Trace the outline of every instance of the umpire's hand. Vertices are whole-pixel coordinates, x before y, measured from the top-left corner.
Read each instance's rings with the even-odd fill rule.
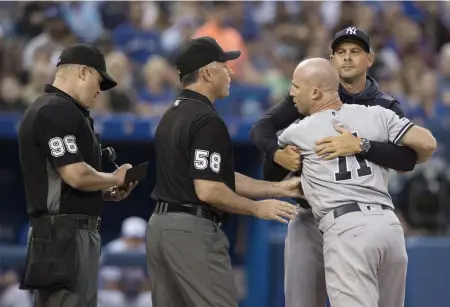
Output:
[[[277,197],[282,197],[297,198],[304,197],[303,190],[302,191],[301,181],[300,177],[292,177],[292,178],[276,183],[275,184],[278,190],[278,195],[275,196]]]
[[[106,201],[120,201],[126,198],[131,192],[138,183],[139,182],[132,182],[124,185],[125,176],[128,169],[132,168],[132,164],[124,164],[119,167],[113,174],[118,178],[119,185],[118,186],[103,192],[103,199]]]
[[[120,201],[128,197],[132,190],[137,186],[138,182],[136,181],[123,186],[114,188],[110,191],[109,200],[112,201]]]
[[[262,219],[271,220],[275,220],[285,224],[287,224],[289,220],[295,217],[298,213],[297,207],[287,202],[271,199],[259,201],[257,203],[255,215]]]
[[[120,183],[116,185],[120,186],[124,185],[125,178],[127,170],[132,168],[132,165],[127,163],[122,165],[116,170],[113,173],[113,175],[118,179],[118,183]]]

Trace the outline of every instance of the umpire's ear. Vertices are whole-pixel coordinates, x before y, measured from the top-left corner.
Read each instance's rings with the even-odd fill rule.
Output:
[[[213,75],[212,70],[213,70],[215,66],[214,67],[214,62],[213,62],[201,68],[199,72],[204,79],[205,81],[210,82],[213,80]]]

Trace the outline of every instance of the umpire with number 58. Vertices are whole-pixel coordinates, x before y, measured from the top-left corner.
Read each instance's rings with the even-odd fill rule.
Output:
[[[226,62],[235,59],[240,55],[239,51],[224,52],[214,39],[207,36],[191,40],[180,54],[177,64],[183,89],[175,102],[163,116],[156,130],[155,143],[157,166],[157,180],[152,196],[157,202],[147,230],[147,261],[152,284],[153,307],[200,307],[207,306],[238,307],[237,293],[234,283],[228,251],[229,242],[221,227],[225,212],[252,215],[285,223],[297,213],[296,207],[288,203],[273,199],[254,201],[248,198],[295,196],[299,194],[299,178],[276,183],[255,180],[235,172],[231,139],[227,127],[214,108],[214,100],[228,96],[232,72]]]
[[[94,104],[99,92],[113,88],[117,83],[107,74],[103,54],[95,48],[87,45],[80,44],[71,46],[63,51],[58,61],[54,83],[45,87],[45,92],[25,112],[19,131],[19,152],[26,192],[27,212],[30,218],[27,259],[20,288],[35,290],[34,307],[97,307],[97,287],[98,271],[101,243],[99,234],[100,218],[103,208],[102,201],[120,201],[128,195],[135,184],[124,185],[125,173],[132,165],[124,164],[113,173],[101,173],[101,149],[88,109]]]

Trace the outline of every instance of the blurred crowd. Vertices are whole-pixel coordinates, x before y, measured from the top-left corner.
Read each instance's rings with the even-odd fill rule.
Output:
[[[448,233],[449,223],[450,176],[447,164],[450,156],[450,2],[388,2],[380,1],[344,2],[336,1],[320,2],[264,1],[242,2],[208,1],[170,1],[165,2],[101,1],[50,2],[40,1],[0,1],[0,112],[23,111],[43,90],[44,84],[52,82],[59,53],[67,46],[77,42],[93,43],[106,55],[107,69],[119,84],[115,89],[101,94],[92,112],[96,114],[130,113],[148,117],[160,117],[171,103],[179,88],[178,76],[174,63],[178,50],[191,37],[208,35],[214,37],[225,50],[239,49],[243,56],[230,64],[234,72],[231,94],[238,93],[229,102],[239,102],[231,107],[219,108],[219,112],[253,120],[261,116],[268,108],[282,99],[289,91],[293,69],[305,57],[329,57],[332,38],[337,31],[352,25],[365,31],[370,35],[376,62],[370,72],[382,89],[400,102],[408,117],[432,130],[439,142],[438,154],[430,163],[417,167],[416,171],[402,175],[394,174],[390,187],[399,215],[404,221],[406,235]],[[100,272],[99,306],[145,306],[149,306],[148,279],[142,270],[105,267]],[[144,252],[143,240],[145,221],[135,221],[123,224],[121,237],[107,246],[111,252],[129,250]],[[11,272],[3,272],[0,276],[0,305],[16,295],[17,277]],[[27,307],[23,302],[16,306]]]
[[[288,92],[293,68],[305,57],[318,56],[329,57],[330,43],[335,32],[347,26],[355,26],[370,34],[376,58],[371,74],[379,83],[382,89],[397,98],[413,119],[422,123],[430,121],[448,122],[450,102],[450,44],[446,44],[450,37],[450,4],[446,2],[337,2],[278,2],[266,1],[244,2],[208,1],[157,2],[107,1],[45,2],[5,2],[0,3],[0,111],[22,110],[41,93],[44,83],[52,81],[56,60],[64,47],[76,42],[96,44],[106,54],[108,70],[119,82],[119,86],[109,93],[103,93],[93,111],[100,113],[130,112],[145,116],[161,116],[179,88],[178,76],[174,66],[174,60],[180,47],[191,37],[207,35],[215,37],[224,49],[240,49],[243,56],[232,63],[235,86],[269,92],[268,101],[259,101],[259,105],[244,105],[239,108],[239,116],[258,116]]]
[[[149,280],[147,274],[143,268],[138,265],[134,267],[124,267],[105,265],[105,254],[110,255],[117,253],[135,253],[144,255],[146,247],[145,242],[145,236],[147,225],[147,221],[139,217],[129,217],[123,221],[120,236],[106,245],[102,253],[103,255],[101,259],[102,266],[99,273],[99,282],[98,307],[151,307],[151,296]]]

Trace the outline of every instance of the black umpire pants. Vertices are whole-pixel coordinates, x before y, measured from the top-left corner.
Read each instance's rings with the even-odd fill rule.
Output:
[[[34,307],[97,307],[98,278],[99,262],[101,247],[100,233],[96,230],[82,229],[78,229],[76,235],[76,251],[78,259],[76,266],[76,280],[74,289],[70,291],[65,289],[53,291],[47,290],[38,290],[34,291]]]
[[[150,218],[147,229],[147,264],[152,287],[152,295],[153,307],[210,307],[214,306],[227,307],[238,307],[238,295],[233,276],[229,251],[229,242],[225,234],[219,226],[208,219],[184,213],[174,213],[160,214],[154,213]]]

